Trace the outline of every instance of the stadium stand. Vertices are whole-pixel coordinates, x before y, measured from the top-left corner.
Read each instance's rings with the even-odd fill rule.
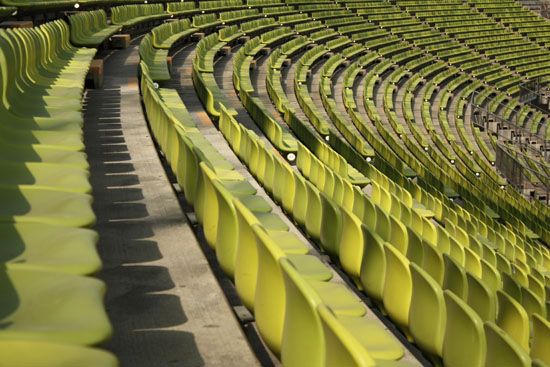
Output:
[[[517,0],[222,0],[169,2],[0,0],[0,6],[0,229],[0,366],[53,366],[242,365],[325,366],[550,366],[550,37],[550,22]],[[108,74],[107,87],[96,81]]]

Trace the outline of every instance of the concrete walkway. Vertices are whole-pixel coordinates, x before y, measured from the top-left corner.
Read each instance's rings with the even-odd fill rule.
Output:
[[[105,63],[105,84],[104,89],[89,91],[87,96],[85,137],[95,201],[94,207],[98,220],[95,228],[100,234],[99,249],[105,268],[98,276],[107,283],[106,307],[114,328],[114,337],[105,347],[117,354],[122,367],[251,366],[259,365],[229,305],[200,248],[195,237],[180,208],[178,201],[166,176],[148,131],[140,103],[137,75],[138,53],[134,45],[127,49],[115,52]]]

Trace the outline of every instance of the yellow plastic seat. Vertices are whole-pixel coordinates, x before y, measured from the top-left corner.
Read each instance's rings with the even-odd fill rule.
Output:
[[[445,273],[443,283],[443,289],[452,291],[457,296],[462,299],[466,299],[467,293],[467,281],[465,272],[463,268],[453,259],[444,253],[443,257],[445,265]]]
[[[337,316],[325,304],[319,304],[318,309],[324,335],[324,366],[328,367],[333,366],[369,366],[388,365],[397,366],[401,365],[406,366],[407,364],[396,362],[389,364],[383,362],[398,360],[403,356],[404,352],[402,347],[393,336],[385,330],[374,320],[361,317]]]
[[[519,284],[516,280],[511,274],[507,273],[501,273],[502,278],[503,282],[503,290],[517,301],[521,303],[521,289]]]
[[[531,367],[531,360],[525,350],[518,345],[510,336],[495,324],[492,322],[487,322],[484,326],[486,338],[487,351],[486,360],[486,366],[513,367]]]
[[[408,259],[390,244],[384,243],[384,250],[386,261],[386,266],[383,295],[383,304],[385,309],[392,320],[406,332],[409,322],[409,313],[412,291],[412,282]]]
[[[68,344],[54,343],[46,341],[10,340],[0,340],[0,367],[16,366],[21,367],[72,367],[76,366],[83,367],[118,367],[118,360],[110,353],[97,349]]]
[[[452,292],[446,289],[444,293],[447,315],[445,334],[443,346],[443,361],[445,366],[452,367],[461,367],[465,366],[478,367],[485,367],[486,349],[485,335],[482,321],[476,313],[463,301]]]
[[[324,365],[324,338],[321,324],[317,309],[318,305],[325,303],[337,316],[344,315],[360,317],[366,313],[366,308],[357,297],[343,285],[330,282],[308,281],[302,277],[288,259],[282,257],[280,261],[285,287],[286,297],[284,331],[281,353],[282,364],[287,367],[297,367],[308,366],[315,367]]]
[[[251,311],[254,309],[254,301],[257,282],[258,260],[258,256],[256,242],[251,225],[257,224],[261,224],[270,235],[278,232],[281,237],[276,241],[281,247],[286,246],[282,249],[288,253],[306,253],[307,249],[303,243],[292,240],[296,236],[288,232],[288,227],[278,215],[270,213],[253,214],[239,199],[234,198],[233,202],[237,219],[238,237],[235,258],[235,269],[234,276],[236,289],[244,305]],[[289,239],[287,242],[285,238]]]
[[[545,302],[541,299],[532,291],[524,286],[520,286],[521,294],[521,303],[527,313],[529,318],[536,313],[542,315],[546,315],[546,307]]]
[[[342,233],[339,246],[339,257],[341,266],[348,276],[350,276],[356,284],[360,284],[359,280],[361,272],[364,253],[364,244],[363,233],[361,227],[362,224],[357,216],[345,209],[340,210],[342,221]]]
[[[416,264],[411,263],[410,268],[412,280],[412,294],[410,308],[410,317],[409,326],[411,334],[416,344],[425,351],[433,356],[432,358],[441,357],[447,316],[443,291],[438,283],[426,272]]]
[[[533,336],[531,348],[530,355],[533,360],[537,359],[550,366],[550,322],[542,316],[535,313],[532,317],[532,332]]]
[[[321,204],[322,208],[322,222],[320,230],[320,243],[323,249],[329,256],[338,257],[339,253],[340,240],[342,233],[342,217],[340,213],[340,210],[335,203],[328,196],[323,193],[320,193]]]
[[[321,226],[322,220],[322,208],[320,194],[319,190],[313,185],[309,181],[305,181],[305,185],[307,197],[307,206],[305,218],[305,227],[308,234],[313,240],[315,242],[320,241]]]
[[[301,227],[305,227],[306,219],[308,204],[308,197],[305,180],[301,175],[295,173],[294,177],[295,187],[295,192],[292,212],[293,218],[297,224]]]
[[[483,280],[474,275],[469,272],[466,272],[466,276],[468,284],[467,304],[478,314],[483,321],[489,321],[494,322],[496,318],[496,300],[495,293],[487,286]]]
[[[521,305],[513,298],[503,291],[497,291],[498,309],[496,324],[511,336],[520,346],[526,350],[529,350],[529,320],[527,314]]]
[[[423,260],[423,251],[422,240],[420,236],[416,231],[409,227],[408,228],[408,236],[409,242],[407,250],[407,257],[411,263],[413,263],[421,265]]]
[[[359,280],[364,291],[377,302],[382,303],[386,268],[386,259],[383,241],[370,229],[363,225],[361,227],[363,233],[364,245],[364,251],[362,267]]]
[[[258,252],[258,283],[255,295],[254,307],[256,324],[263,340],[276,355],[280,355],[284,322],[286,295],[279,260],[286,257],[301,275],[306,278],[321,281],[329,281],[332,277],[332,270],[325,265],[315,256],[303,254],[286,254],[274,239],[260,225],[256,224],[252,227],[255,235]]]
[[[445,266],[443,256],[438,248],[429,243],[428,241],[422,240],[421,242],[423,255],[422,260],[421,266],[439,285],[443,284],[444,275],[445,271]]]

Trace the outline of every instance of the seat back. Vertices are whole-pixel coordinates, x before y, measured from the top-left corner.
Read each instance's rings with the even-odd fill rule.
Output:
[[[443,281],[443,289],[452,291],[455,294],[462,299],[466,299],[467,293],[467,281],[465,272],[463,268],[453,259],[449,256],[443,253],[443,257],[445,266],[445,273]]]
[[[474,275],[469,272],[466,272],[468,286],[467,303],[480,317],[484,321],[489,321],[494,322],[496,318],[496,300],[495,293],[487,286],[483,280]]]
[[[527,367],[531,366],[531,360],[523,348],[518,345],[513,338],[491,321],[484,324],[486,339],[486,345],[487,351],[486,362],[486,366],[508,366]]]
[[[535,313],[532,317],[532,326],[533,336],[530,354],[532,358],[540,360],[550,366],[550,322],[542,316]]]
[[[324,304],[320,304],[317,308],[323,329],[325,342],[324,351],[325,349],[324,364],[325,367],[336,366],[354,366],[361,367],[376,366],[376,362],[370,355],[366,349],[362,346],[360,341],[342,325],[332,311]]]
[[[359,281],[364,253],[364,242],[363,233],[361,229],[361,223],[358,217],[351,212],[342,208],[340,212],[342,220],[342,233],[339,246],[339,257],[341,265],[345,272],[358,284]]]
[[[211,180],[218,204],[219,224],[215,244],[216,252],[216,256],[220,266],[226,275],[232,278],[234,278],[238,238],[238,225],[237,218],[233,202],[233,197],[230,193],[219,180]]]
[[[445,290],[444,294],[447,316],[445,335],[443,345],[443,361],[445,366],[454,367],[468,366],[475,367],[480,367],[485,366],[486,352],[485,334],[482,321],[476,313],[462,300],[449,290]]]
[[[412,292],[412,282],[408,259],[389,243],[384,243],[384,250],[386,261],[386,268],[383,295],[383,304],[388,314],[397,325],[406,330],[409,323],[409,310]]]
[[[382,302],[383,298],[384,283],[386,268],[386,261],[383,241],[381,239],[374,231],[363,224],[361,227],[363,233],[364,247],[363,261],[360,276],[360,282],[364,290],[367,294],[378,302]]]
[[[514,299],[504,291],[497,291],[498,310],[496,324],[506,332],[522,347],[528,351],[529,346],[529,320],[526,312],[519,302]]]
[[[441,357],[447,316],[445,302],[441,286],[425,271],[416,264],[411,263],[410,267],[412,282],[412,295],[411,299],[409,328],[415,342],[425,351],[433,355]]]

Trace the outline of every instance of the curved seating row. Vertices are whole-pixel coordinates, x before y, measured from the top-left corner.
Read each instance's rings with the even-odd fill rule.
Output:
[[[208,244],[214,248],[221,267],[235,282],[236,288],[243,302],[255,315],[259,330],[265,341],[276,354],[281,354],[284,365],[301,366],[305,360],[310,365],[328,366],[332,358],[337,358],[349,348],[345,343],[339,351],[331,353],[324,340],[320,313],[316,310],[323,305],[330,307],[324,317],[334,324],[350,333],[363,363],[373,364],[375,359],[390,360],[399,358],[404,354],[398,342],[378,325],[364,318],[366,309],[344,285],[331,281],[332,271],[316,257],[308,253],[310,249],[295,235],[288,231],[288,227],[277,215],[272,213],[270,204],[255,194],[256,190],[224,160],[214,158],[215,150],[209,143],[203,144],[192,122],[175,119],[162,99],[163,91],[158,94],[148,76],[146,64],[142,64],[142,87],[147,113],[156,139],[168,158],[188,201],[193,204],[199,220],[203,225]],[[226,109],[221,104],[220,128],[236,124]],[[345,328],[344,320],[358,326]],[[371,342],[363,340],[364,335],[372,335]]]
[[[2,364],[14,366],[37,365],[60,366],[118,366],[116,358],[109,353],[89,347],[107,340],[111,333],[111,327],[103,306],[104,283],[89,276],[101,269],[101,261],[96,251],[97,233],[87,228],[95,223],[95,218],[91,205],[91,186],[88,181],[89,173],[82,138],[82,99],[86,74],[96,49],[75,48],[70,43],[69,25],[59,19],[31,29],[8,29],[0,31],[0,70],[2,85],[0,136],[2,148],[0,154],[0,241],[2,245],[0,249],[0,360]]]

